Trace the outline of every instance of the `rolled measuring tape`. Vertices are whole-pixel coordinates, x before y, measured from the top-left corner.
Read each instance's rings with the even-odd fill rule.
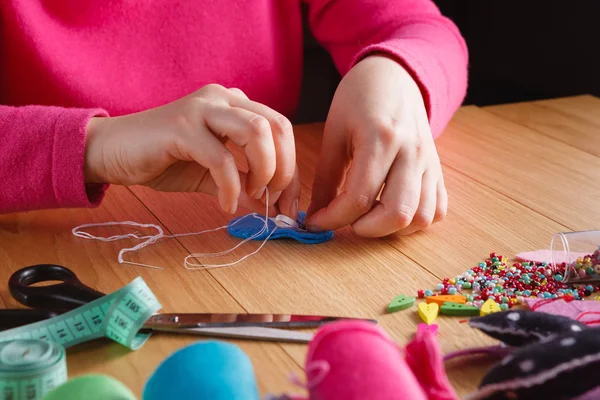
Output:
[[[126,286],[112,293],[56,317],[0,332],[0,342],[21,339],[37,339],[57,342],[65,348],[105,336],[133,350],[137,350],[147,341],[151,333],[139,332],[147,319],[159,310],[162,306],[142,278],[138,277]]]
[[[19,339],[0,343],[0,400],[35,400],[42,399],[46,394],[67,381],[67,368],[64,347],[57,343],[49,341],[30,339]]]

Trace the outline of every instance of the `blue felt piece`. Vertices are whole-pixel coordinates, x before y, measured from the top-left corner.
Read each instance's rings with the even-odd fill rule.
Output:
[[[253,239],[262,241],[271,233],[274,228],[277,228],[271,236],[269,240],[282,239],[293,239],[300,242],[308,244],[316,244],[325,242],[331,240],[334,235],[334,231],[329,231],[313,233],[299,228],[289,228],[277,227],[274,221],[268,219],[268,229]],[[264,216],[241,216],[229,222],[227,230],[231,235],[242,239],[246,239],[258,233],[264,226]],[[303,225],[306,216],[305,212],[300,211],[298,217],[298,221]]]
[[[164,400],[168,399],[189,400],[209,399],[214,400],[259,400],[259,393],[252,364],[247,355],[236,345],[219,341],[206,341],[193,344],[176,351],[161,363],[145,385],[142,400]]]

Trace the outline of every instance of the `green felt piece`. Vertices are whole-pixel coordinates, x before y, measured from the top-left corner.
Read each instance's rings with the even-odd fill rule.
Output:
[[[407,297],[404,295],[400,295],[393,299],[393,300],[389,305],[387,309],[387,313],[391,313],[406,309],[414,306],[416,300],[415,297]]]
[[[441,314],[451,316],[479,316],[480,312],[480,309],[476,307],[463,304],[459,303],[446,302],[441,306],[440,311]]]
[[[46,395],[42,400],[134,400],[138,400],[129,389],[121,382],[109,376],[93,374],[78,377],[70,380],[55,389]]]

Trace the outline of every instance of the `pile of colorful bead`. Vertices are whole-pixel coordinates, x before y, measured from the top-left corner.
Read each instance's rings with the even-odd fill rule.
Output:
[[[581,284],[566,284],[564,280],[565,266],[559,266],[554,272],[548,263],[517,262],[511,265],[506,258],[495,253],[491,253],[489,258],[461,275],[451,278],[445,278],[442,283],[438,284],[436,290],[418,290],[418,298],[443,294],[455,294],[460,292],[468,298],[466,304],[481,307],[486,300],[491,299],[500,305],[501,309],[505,310],[515,305],[524,303],[524,298],[545,298],[568,297],[580,300],[600,290],[598,286]],[[471,293],[465,291],[470,289]]]
[[[578,258],[573,262],[569,264],[563,263],[558,267],[568,271],[569,278],[573,280],[583,280],[592,277],[596,277],[600,276],[600,248],[592,254],[586,255],[588,256]]]

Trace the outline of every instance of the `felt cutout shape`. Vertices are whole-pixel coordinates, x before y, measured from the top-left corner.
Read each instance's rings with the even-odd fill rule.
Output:
[[[547,341],[527,346],[516,350],[504,358],[491,369],[484,377],[477,391],[467,396],[465,400],[517,399],[521,400],[532,399],[571,399],[589,392],[598,387],[598,369],[600,365],[600,336],[596,330],[588,328],[578,331],[572,331],[555,337]]]
[[[587,329],[586,325],[570,318],[552,315],[544,313],[538,313],[526,310],[511,310],[490,314],[486,316],[473,318],[469,320],[469,325],[474,328],[478,329],[489,336],[511,346],[522,346],[547,340],[558,335]]]
[[[292,382],[308,390],[308,395],[298,394],[267,395],[265,400],[324,400],[333,399],[356,400],[459,400],[446,375],[442,354],[437,338],[438,326],[420,323],[413,338],[402,351],[382,328],[366,322],[348,320],[333,322],[320,327],[308,347],[305,369],[306,373],[306,384],[296,377],[292,377]]]
[[[379,400],[396,399],[429,400],[420,384],[402,355],[400,349],[384,330],[378,326],[360,321],[337,321],[325,325],[318,330],[308,347],[305,366],[307,387],[310,399],[360,399]]]
[[[429,303],[421,302],[418,306],[418,313],[420,317],[426,324],[431,325],[437,317],[439,313],[439,305],[436,303]]]
[[[566,301],[563,299],[545,299],[529,298],[524,300],[531,310],[554,315],[568,317],[581,322],[589,326],[596,326],[600,325],[600,301],[579,301],[581,300]]]
[[[494,301],[490,299],[487,299],[481,307],[480,312],[480,316],[484,316],[493,313],[500,312],[501,310],[500,306]]]
[[[425,298],[426,302],[429,303],[436,303],[440,306],[444,304],[445,302],[460,303],[466,303],[466,297],[462,295],[440,295],[438,296],[429,296]]]
[[[407,344],[405,348],[405,355],[406,361],[416,377],[425,393],[428,400],[455,400],[459,398],[452,387],[446,374],[442,352],[437,339],[438,325],[419,324],[415,335],[412,341]],[[412,399],[412,397],[406,397],[406,399]]]
[[[414,306],[416,300],[415,297],[407,297],[404,295],[400,295],[392,300],[387,309],[387,313],[391,313],[406,309]]]
[[[262,234],[256,236],[252,240],[263,241],[271,234],[269,240],[284,239],[292,239],[307,244],[316,244],[325,242],[331,240],[334,235],[334,231],[314,232],[308,232],[300,226],[281,227],[277,225],[274,219],[269,218],[267,222],[267,227]],[[264,216],[253,218],[246,218],[246,216],[241,216],[230,221],[227,228],[228,233],[238,238],[245,239],[252,237],[264,229]],[[298,221],[303,226],[306,216],[306,212],[299,212]]]

